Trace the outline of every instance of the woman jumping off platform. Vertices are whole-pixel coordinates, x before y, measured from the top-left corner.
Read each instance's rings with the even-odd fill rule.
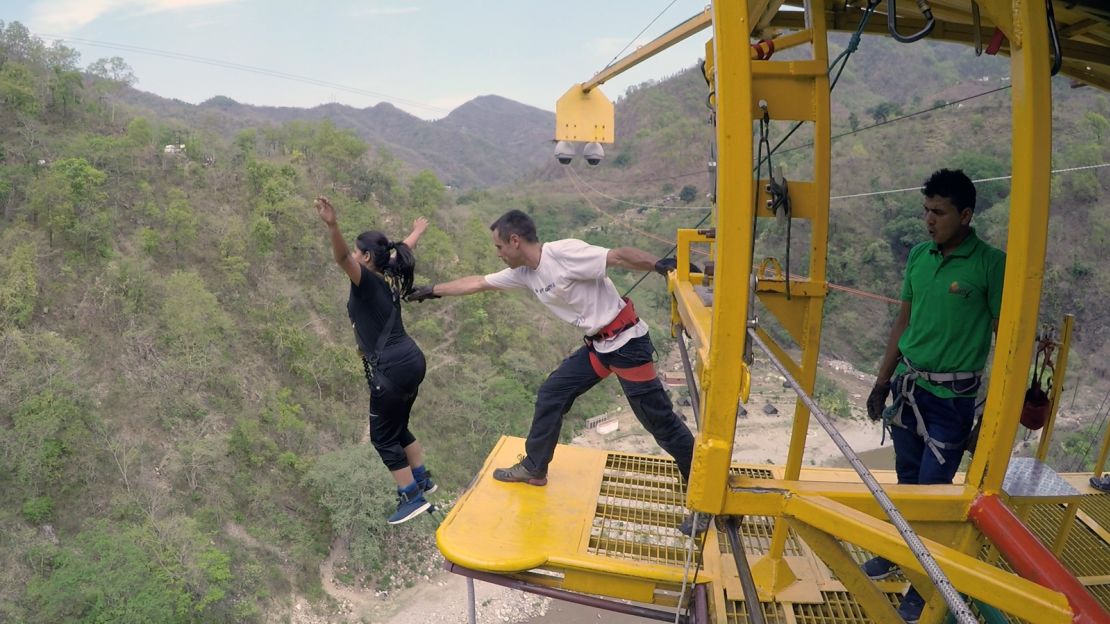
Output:
[[[398,506],[387,522],[398,525],[431,508],[424,495],[437,489],[424,465],[424,451],[408,427],[411,410],[426,372],[425,356],[405,331],[401,316],[400,301],[412,288],[415,260],[412,250],[429,224],[424,217],[414,220],[412,232],[401,242],[391,242],[382,232],[365,231],[356,238],[357,253],[351,253],[338,227],[335,209],[326,197],[320,196],[313,203],[318,215],[327,226],[335,262],[346,272],[351,284],[347,307],[370,389],[369,416],[370,440],[397,483]]]

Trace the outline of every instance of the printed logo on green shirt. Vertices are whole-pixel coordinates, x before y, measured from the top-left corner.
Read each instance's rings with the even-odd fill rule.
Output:
[[[960,296],[966,299],[973,293],[970,289],[962,288],[961,287],[958,281],[953,281],[950,285],[948,291],[952,294]]]

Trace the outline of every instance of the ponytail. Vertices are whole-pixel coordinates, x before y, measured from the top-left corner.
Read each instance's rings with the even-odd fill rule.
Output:
[[[403,242],[392,243],[395,253],[391,262],[389,262],[384,272],[389,279],[396,293],[400,296],[407,296],[413,289],[415,262],[415,257],[411,248]]]
[[[370,254],[373,264],[388,282],[395,295],[401,298],[413,290],[413,277],[415,265],[415,259],[412,249],[403,242],[391,242],[383,233],[375,231],[368,231],[359,235],[356,240],[356,246],[360,251]]]

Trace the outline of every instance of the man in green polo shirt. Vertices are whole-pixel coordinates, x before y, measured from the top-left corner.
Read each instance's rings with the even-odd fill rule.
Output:
[[[901,295],[902,303],[879,368],[876,384],[867,401],[868,415],[876,420],[886,415],[890,422],[899,484],[951,484],[969,442],[981,376],[991,345],[992,331],[997,329],[1003,286],[1005,253],[983,242],[970,226],[977,193],[971,180],[960,170],[941,169],[930,176],[922,189],[925,221],[931,240],[915,246],[909,254]],[[899,607],[899,613],[908,623],[917,622],[925,602],[912,586]],[[898,566],[878,556],[865,563],[863,569],[873,580],[893,575]],[[893,392],[895,404],[885,409],[886,396]]]

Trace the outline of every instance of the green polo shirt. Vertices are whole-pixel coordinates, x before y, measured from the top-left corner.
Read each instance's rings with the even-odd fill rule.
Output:
[[[991,347],[993,324],[999,317],[1004,279],[1005,253],[982,241],[973,229],[960,246],[944,257],[934,242],[921,243],[911,250],[906,267],[901,299],[911,304],[910,322],[898,343],[901,354],[920,370],[932,372],[962,372],[983,370]],[[919,386],[942,398],[958,396],[947,388],[919,380]],[[901,361],[895,371],[896,376],[906,369]]]

